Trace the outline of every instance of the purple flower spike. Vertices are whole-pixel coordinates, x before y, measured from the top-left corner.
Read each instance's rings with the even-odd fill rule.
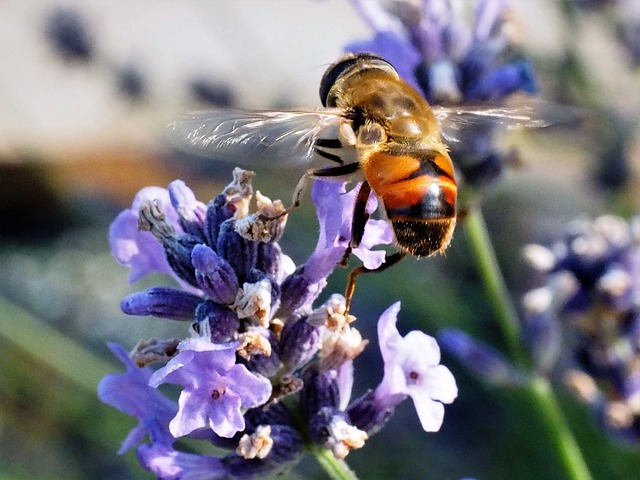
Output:
[[[126,367],[126,373],[110,374],[105,376],[98,385],[98,396],[101,401],[116,408],[121,411],[138,419],[139,423],[129,434],[123,442],[118,453],[122,454],[143,440],[148,432],[154,444],[171,445],[174,439],[168,430],[169,421],[174,417],[177,411],[177,405],[149,385],[149,380],[153,372],[150,368],[139,368],[132,360],[125,349],[119,345],[112,343],[108,346],[114,354]]]
[[[229,470],[221,458],[195,454],[181,452],[162,445],[150,445],[144,444],[139,447],[137,454],[140,464],[145,468],[156,475],[159,480],[212,480],[228,478]]]
[[[150,385],[156,387],[162,383],[174,383],[183,387],[179,400],[179,412],[170,424],[170,431],[176,437],[187,435],[195,430],[206,427],[210,428],[220,437],[230,437],[245,428],[245,421],[242,414],[242,408],[254,407],[265,403],[271,395],[271,384],[268,379],[248,371],[245,366],[235,364],[236,343],[226,344],[214,344],[199,338],[182,342],[178,348],[182,351],[150,378]]]
[[[144,316],[153,316],[175,320],[192,320],[197,306],[202,302],[202,298],[182,290],[165,287],[156,287],[143,291],[132,294],[125,298],[121,303],[121,308],[124,313],[129,315]]]
[[[217,255],[215,251],[209,247],[204,245],[196,245],[193,250],[191,256],[192,263],[195,268],[195,272],[196,280],[203,291],[210,299],[217,303],[227,305],[234,302],[239,285],[237,276],[231,265],[221,257]]]
[[[411,331],[405,337],[401,337],[396,327],[397,315],[400,309],[400,302],[396,302],[383,313],[378,323],[378,332],[380,348],[385,364],[383,380],[375,392],[375,398],[383,404],[393,407],[407,396],[411,396],[424,431],[438,431],[442,423],[444,414],[444,403],[450,403],[457,397],[457,387],[453,376],[447,367],[440,365],[440,351],[435,339],[419,331]]]

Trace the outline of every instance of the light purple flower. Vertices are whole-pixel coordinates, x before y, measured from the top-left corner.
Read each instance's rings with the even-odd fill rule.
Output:
[[[157,444],[151,445],[144,444],[140,446],[137,452],[138,460],[142,466],[156,475],[161,480],[212,480],[228,478],[229,470],[221,458],[197,454],[186,453],[174,450],[172,448]]]
[[[110,343],[109,347],[114,354],[126,367],[126,373],[110,374],[105,376],[98,385],[98,396],[100,400],[138,419],[139,423],[128,435],[121,445],[118,453],[123,453],[142,441],[148,432],[153,442],[165,445],[171,445],[174,440],[168,430],[168,424],[177,412],[177,405],[155,389],[149,386],[149,380],[153,372],[150,368],[139,368],[132,360],[124,348],[114,343]]]
[[[304,275],[310,282],[316,282],[329,275],[342,258],[349,244],[351,236],[351,225],[358,186],[347,193],[342,183],[315,180],[312,192],[312,197],[316,206],[320,229],[319,239],[314,252],[306,263]],[[366,268],[373,269],[378,267],[384,262],[385,252],[380,250],[370,250],[377,245],[391,244],[394,238],[391,226],[387,221],[369,219],[366,225],[363,238],[358,248],[354,249],[352,253],[361,260]],[[372,213],[377,207],[377,200],[372,193],[367,206],[367,212]]]
[[[177,215],[171,207],[168,190],[158,187],[146,187],[139,191],[135,197],[131,208],[123,211],[119,214],[111,225],[109,231],[109,239],[112,253],[119,263],[131,268],[129,279],[131,284],[150,273],[160,273],[174,275],[165,257],[163,248],[151,232],[138,230],[138,219],[140,207],[148,201],[158,200],[170,223],[177,225]]]
[[[200,227],[204,225],[207,207],[204,203],[197,200],[192,190],[181,180],[175,180],[168,185],[168,191],[171,203],[179,218],[182,226],[186,229],[190,223]]]
[[[197,429],[207,427],[212,429],[217,435],[228,438],[245,428],[245,421],[243,417],[243,408],[255,407],[264,403],[269,399],[272,390],[270,381],[261,375],[252,373],[243,365],[235,364],[237,343],[214,344],[200,338],[183,341],[179,347],[180,352],[162,368],[155,372],[150,380],[150,385],[156,387],[162,383],[174,383],[183,387],[179,400],[179,411],[169,425],[171,433],[176,437],[187,435]]]
[[[378,333],[380,348],[384,362],[384,378],[376,390],[375,397],[383,405],[393,407],[409,395],[412,399],[424,431],[438,431],[444,416],[444,403],[450,403],[457,397],[457,387],[453,376],[447,367],[440,365],[440,350],[435,339],[419,331],[411,331],[405,337],[401,337],[396,327],[397,315],[400,309],[400,302],[396,302],[383,313],[378,323]]]

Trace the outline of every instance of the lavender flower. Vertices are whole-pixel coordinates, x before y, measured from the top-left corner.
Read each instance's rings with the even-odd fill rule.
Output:
[[[107,376],[99,386],[100,399],[140,419],[140,424],[126,440],[121,451],[140,443],[148,432],[150,442],[138,445],[139,464],[162,479],[262,478],[287,468],[312,446],[329,449],[336,458],[344,458],[352,449],[361,448],[372,433],[380,428],[397,403],[411,395],[425,430],[436,431],[442,422],[443,402],[451,402],[457,393],[451,372],[439,364],[439,351],[434,339],[415,331],[402,338],[394,328],[399,303],[381,316],[380,331],[386,376],[368,405],[375,412],[363,421],[357,414],[362,400],[350,401],[354,370],[352,361],[368,345],[353,325],[355,317],[347,313],[344,298],[336,294],[315,310],[312,304],[347,249],[355,194],[334,183],[316,181],[312,196],[318,209],[320,239],[308,262],[296,268],[277,244],[287,219],[278,216],[283,206],[258,194],[258,213],[249,215],[252,174],[236,169],[233,182],[207,206],[197,201],[183,182],[173,182],[168,189],[144,189],[136,198],[134,208],[119,214],[109,233],[115,258],[132,269],[133,281],[153,271],[167,272],[181,287],[154,287],[123,299],[121,309],[129,315],[147,315],[188,322],[191,334],[187,339],[141,341],[131,354],[139,366],[159,361],[166,363],[152,373],[148,367],[138,368],[121,347],[112,347],[127,367],[127,373]],[[384,262],[384,252],[370,249],[394,238],[387,222],[368,220],[360,247],[352,252],[372,269]],[[175,439],[183,437],[207,441],[232,452],[220,458],[183,452],[176,448]],[[165,383],[178,385],[180,392],[177,405],[163,397],[156,388]],[[367,207],[371,212],[377,207],[373,199]]]
[[[184,436],[198,429],[209,427],[219,436],[230,437],[245,428],[245,424],[241,409],[265,404],[271,394],[271,385],[267,378],[253,374],[243,365],[237,365],[235,355],[237,344],[215,344],[201,338],[183,341],[179,346],[180,352],[163,367],[154,373],[149,381],[149,385],[156,387],[163,383],[174,383],[183,387],[179,402],[179,412],[169,425],[173,437]]]
[[[384,378],[375,391],[376,400],[386,408],[393,407],[408,395],[412,398],[422,426],[425,431],[438,431],[444,416],[444,403],[451,403],[457,396],[457,388],[453,376],[447,367],[440,365],[440,350],[435,339],[419,331],[412,331],[402,338],[396,327],[397,316],[401,304],[397,302],[383,313],[378,324],[378,333],[380,348],[385,364]]]
[[[430,103],[440,105],[476,105],[483,102],[498,104],[515,92],[534,93],[537,89],[532,65],[519,51],[518,29],[513,21],[508,0],[483,0],[478,4],[474,27],[468,26],[463,19],[459,3],[449,0],[428,0],[421,3],[422,9],[407,1],[395,1],[395,10],[388,12],[375,0],[352,0],[359,12],[375,33],[372,39],[353,42],[345,47],[348,52],[371,52],[380,55],[393,65],[403,79],[420,91]],[[514,159],[513,153],[502,153],[497,149],[495,139],[498,125],[470,123],[449,134],[459,141],[450,143],[451,155],[465,182],[473,187],[497,178],[505,166]]]
[[[571,345],[576,369],[567,373],[567,382],[579,397],[591,405],[599,418],[617,437],[637,444],[640,440],[640,410],[637,403],[640,397],[639,366],[640,313],[637,301],[639,288],[640,256],[638,237],[639,217],[628,222],[619,217],[605,215],[592,220],[579,220],[569,225],[564,239],[549,248],[538,245],[530,245],[525,248],[525,255],[539,277],[539,286],[527,293],[524,303],[535,306],[524,309],[548,320],[555,319],[553,328],[559,328],[560,322],[571,331]]]

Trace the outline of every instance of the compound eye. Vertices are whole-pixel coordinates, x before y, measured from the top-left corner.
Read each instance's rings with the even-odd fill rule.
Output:
[[[389,69],[396,72],[392,65],[381,57],[371,53],[358,53],[356,54],[348,54],[344,56],[328,68],[321,79],[319,92],[321,101],[324,107],[336,107],[336,98],[330,95],[331,88],[334,86],[337,80],[358,66],[365,68],[380,68]]]

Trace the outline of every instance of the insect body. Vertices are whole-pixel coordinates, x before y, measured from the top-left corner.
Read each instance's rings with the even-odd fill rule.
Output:
[[[354,145],[358,159],[358,168],[362,170],[365,182],[378,196],[393,227],[400,250],[417,256],[428,256],[445,250],[450,242],[455,224],[457,189],[452,162],[440,137],[440,130],[433,111],[421,95],[401,79],[393,67],[379,57],[367,54],[347,57],[331,67],[323,77],[320,91],[324,107],[338,108],[345,113],[354,134]],[[361,239],[356,237],[352,241],[355,247]]]
[[[530,116],[526,109],[482,107],[473,109],[432,107],[413,87],[400,78],[394,67],[381,57],[371,54],[346,55],[327,69],[320,83],[320,95],[324,109],[295,111],[260,111],[222,110],[192,114],[171,125],[177,141],[188,150],[239,164],[250,162],[276,164],[307,163],[321,157],[336,164],[307,170],[295,190],[292,208],[299,204],[306,181],[311,178],[336,178],[348,180],[360,173],[363,180],[355,205],[350,243],[344,260],[361,241],[368,216],[364,208],[372,190],[381,201],[387,217],[393,227],[399,252],[390,256],[378,270],[388,268],[407,254],[424,257],[444,252],[451,240],[456,222],[457,186],[452,162],[443,139],[456,142],[455,131],[463,123],[495,123],[510,127],[540,127],[548,124],[545,120]],[[346,297],[351,298],[356,274],[369,270],[358,266],[352,273]]]

